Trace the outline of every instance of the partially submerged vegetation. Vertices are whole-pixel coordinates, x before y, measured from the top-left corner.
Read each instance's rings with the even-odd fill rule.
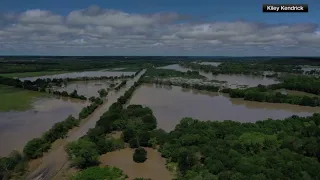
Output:
[[[204,76],[200,75],[198,71],[194,71],[182,72],[174,70],[168,69],[150,68],[146,73],[146,78],[162,78],[175,77],[192,78],[204,78]]]
[[[32,108],[32,104],[36,99],[41,97],[45,97],[46,95],[45,93],[30,91],[25,90],[8,86],[0,85],[0,112],[3,111],[13,111],[11,110],[18,111],[22,111],[27,110]]]

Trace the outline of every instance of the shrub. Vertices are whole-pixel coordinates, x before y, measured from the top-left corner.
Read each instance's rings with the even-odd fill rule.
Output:
[[[136,149],[133,155],[133,160],[138,163],[142,163],[146,161],[147,159],[147,151],[143,148],[140,148]]]

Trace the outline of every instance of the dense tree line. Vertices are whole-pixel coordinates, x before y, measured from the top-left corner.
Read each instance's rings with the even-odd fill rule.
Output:
[[[74,98],[82,100],[88,100],[86,99],[88,98],[83,95],[79,95],[77,94],[77,90],[74,90],[73,92],[69,94],[67,91],[61,91],[63,92],[57,91],[52,91],[52,94],[59,96]]]
[[[320,70],[316,69],[313,69],[309,71],[305,71],[305,74],[308,75],[319,76],[320,74]]]
[[[269,88],[285,88],[285,89],[301,91],[318,95],[320,95],[320,78],[301,75],[292,75],[290,76],[286,76],[282,78],[282,83],[278,85],[274,85]]]
[[[75,180],[115,180],[123,180],[127,179],[127,175],[121,170],[118,168],[114,167],[110,167],[106,166],[107,167],[91,167],[80,172],[75,175],[70,179]]]
[[[315,107],[316,106],[320,106],[320,98],[316,96],[313,97],[304,95],[300,95],[284,94],[280,92],[271,91],[266,88],[266,86],[260,85],[258,87],[243,89],[223,89],[222,92],[227,93],[229,93],[230,97],[233,98],[244,98],[244,100],[263,102],[278,103],[285,103],[298,105]]]
[[[184,62],[186,63],[180,63],[181,66],[197,70],[201,70],[214,75],[223,74],[240,74],[253,75],[262,76],[264,75],[264,71],[283,72],[292,73],[299,73],[299,74],[303,73],[303,72],[299,66],[291,65],[286,65],[270,64],[262,63],[234,62],[224,62],[217,66],[208,65],[204,65],[196,63],[188,62]]]
[[[128,83],[127,82],[126,80],[122,80],[124,81],[120,81],[122,82],[116,87],[115,88],[116,91],[118,91],[124,86]]]
[[[18,88],[22,88],[28,90],[34,91],[47,92],[47,90],[48,88],[52,87],[53,84],[58,85],[62,84],[65,81],[62,79],[38,79],[34,81],[26,80],[22,81],[18,79],[3,77],[0,76],[0,84],[2,84],[15,87]],[[82,95],[78,95],[76,90],[73,91],[73,92],[69,94],[69,93],[65,91],[59,92],[61,91],[52,91],[53,94],[56,95],[67,97],[75,98],[83,100],[84,100],[88,99],[86,97]],[[50,94],[51,92],[51,90],[48,91]]]
[[[229,121],[200,121],[189,118],[182,119],[172,132],[168,133],[165,137],[165,143],[161,145],[160,150],[162,154],[169,162],[177,167],[179,179],[183,180],[206,179],[212,180],[217,179],[229,180],[234,179],[244,180],[269,179],[320,179],[320,128],[320,114],[315,114],[308,118],[293,116],[284,120],[271,120],[259,121],[255,123],[244,123]]]
[[[160,78],[175,77],[192,78],[205,78],[204,76],[200,75],[198,71],[193,71],[183,72],[170,69],[166,69],[152,68],[148,68],[148,69],[145,75],[149,78]]]
[[[180,59],[185,59],[185,57],[147,57],[138,57],[140,56],[132,57],[109,56],[105,57],[53,57],[34,57],[30,56],[14,57],[7,57],[0,58],[0,73],[30,72],[49,71],[80,71],[89,70],[106,69],[110,69],[122,67],[139,69],[143,67],[152,66],[163,66],[177,62]]]
[[[136,76],[132,75],[123,75],[123,74],[120,76],[105,76],[89,77],[83,77],[67,78],[58,78],[66,82],[79,81],[84,81],[101,80],[108,80],[115,81],[113,80],[124,79],[133,78]]]
[[[176,86],[180,86],[184,88],[190,88],[200,90],[204,90],[214,92],[218,92],[220,88],[221,87],[213,85],[197,84],[192,84],[183,82],[167,80],[157,79],[143,78],[142,81],[144,83],[151,83],[161,85],[165,85],[172,86],[170,85]]]
[[[15,179],[15,177],[18,177],[22,175],[26,172],[27,168],[27,160],[20,152],[16,151],[12,151],[9,156],[5,157],[0,157],[0,179]]]
[[[53,127],[42,135],[43,136],[39,138],[35,138],[29,141],[28,141],[23,150],[24,156],[28,159],[34,159],[38,158],[42,156],[44,152],[46,152],[51,148],[51,144],[58,139],[63,138],[67,135],[68,131],[79,124],[79,120],[75,118],[70,115],[63,121],[57,123],[53,125]]]
[[[99,106],[103,104],[103,100],[101,98],[97,97],[98,98],[92,97],[90,97],[91,104],[85,107],[80,111],[79,116],[80,121],[81,119],[85,119],[86,118],[96,110]]]
[[[143,68],[141,69],[136,72],[135,73],[134,75],[135,77],[139,75],[139,73],[143,71]]]

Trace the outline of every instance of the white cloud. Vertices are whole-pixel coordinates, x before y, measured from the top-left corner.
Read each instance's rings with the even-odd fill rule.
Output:
[[[64,16],[48,11],[38,9],[26,11],[20,14],[11,13],[0,16],[0,44],[3,49],[8,51],[13,49],[17,52],[24,52],[26,47],[33,52],[37,52],[37,48],[41,47],[41,52],[54,52],[69,52],[67,48],[73,48],[72,52],[86,53],[86,46],[90,52],[111,52],[115,49],[123,49],[117,52],[133,52],[138,49],[150,53],[154,50],[156,52],[166,52],[171,51],[182,52],[185,50],[189,52],[216,52],[220,51],[225,52],[231,51],[238,52],[243,52],[259,50],[270,53],[273,49],[280,53],[285,51],[289,53],[293,52],[299,54],[301,49],[301,54],[312,53],[320,53],[316,50],[320,44],[320,34],[315,24],[274,24],[258,23],[242,21],[228,22],[211,22],[201,23],[189,22],[187,17],[173,12],[149,14],[132,14],[120,11],[106,9],[102,9],[97,6],[92,6],[86,9],[75,10]],[[179,20],[184,20],[183,23]]]

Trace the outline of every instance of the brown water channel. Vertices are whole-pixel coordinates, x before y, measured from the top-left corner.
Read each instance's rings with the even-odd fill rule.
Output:
[[[132,75],[136,72],[130,72],[112,71],[86,71],[82,72],[76,72],[60,74],[53,75],[39,76],[35,77],[31,77],[19,78],[21,80],[29,80],[33,81],[39,78],[41,79],[45,79],[50,78],[50,79],[57,78],[70,78],[87,77],[94,77],[109,76],[107,77],[114,76],[128,75]]]
[[[18,150],[22,150],[27,141],[31,140],[33,138],[40,137],[44,132],[48,130],[56,123],[65,119],[68,115],[72,114],[73,116],[77,117],[80,111],[87,103],[83,101],[67,99],[46,98],[40,99],[34,102],[33,107],[35,107],[31,110],[20,112],[15,111],[7,112],[0,112],[0,156],[5,156],[9,154],[14,149]]]
[[[91,81],[80,81],[68,82],[68,84],[64,87],[54,88],[55,90],[62,91],[68,91],[66,92],[71,93],[75,90],[77,90],[77,92],[79,95],[83,95],[87,97],[95,96],[99,96],[98,90],[102,89],[106,89],[107,90],[110,86],[111,83],[118,84],[120,83],[120,80],[116,80],[112,82],[113,81],[107,80],[93,80],[95,81],[89,80]]]
[[[251,87],[252,87],[256,86],[260,84],[265,85],[275,84],[279,82],[272,78],[270,78],[257,76],[243,75],[230,75],[226,74],[212,75],[211,73],[207,73],[203,71],[199,71],[200,75],[202,75],[206,77],[207,79],[212,80],[225,81],[228,83],[224,85],[226,85],[232,88],[235,88],[239,86],[240,85],[245,85]],[[178,64],[174,64],[170,65],[161,67],[158,68],[165,69],[170,69],[183,72],[188,72],[186,71],[191,70],[193,69],[185,68],[183,67]]]
[[[166,160],[160,156],[162,155],[158,151],[151,148],[145,148],[147,152],[147,160],[143,163],[135,163],[132,158],[135,149],[126,148],[121,150],[108,153],[105,154],[100,157],[100,161],[102,166],[106,165],[113,166],[117,167],[124,171],[124,173],[128,175],[129,179],[140,178],[150,178],[153,180],[170,180],[174,178],[165,166]]]
[[[129,104],[139,104],[147,106],[151,108],[157,118],[158,123],[158,127],[171,132],[183,117],[190,117],[202,120],[216,120],[220,121],[225,120],[230,120],[242,122],[254,122],[258,120],[264,120],[269,118],[276,119],[283,119],[292,115],[307,116],[311,115],[315,112],[320,112],[320,107],[309,107],[286,104],[266,103],[249,101],[245,101],[241,99],[231,99],[226,95],[215,93],[185,89],[175,86],[160,86],[148,84],[139,87],[135,92]]]

